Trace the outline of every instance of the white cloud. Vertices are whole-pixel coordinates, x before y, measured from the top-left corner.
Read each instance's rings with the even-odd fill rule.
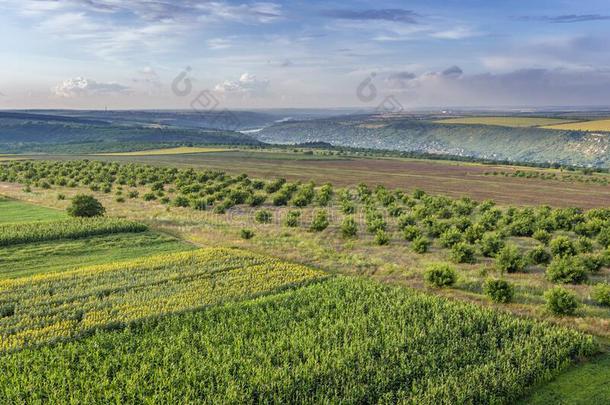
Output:
[[[237,95],[249,97],[250,96],[258,97],[266,94],[270,83],[268,80],[260,80],[255,77],[257,76],[247,73],[242,74],[238,80],[227,80],[215,86],[214,90],[225,95]]]
[[[214,38],[207,41],[208,48],[212,49],[213,50],[220,50],[229,48],[233,45],[231,40],[230,39],[222,38]]]
[[[482,34],[478,32],[469,27],[463,26],[459,26],[448,30],[442,30],[430,33],[431,37],[439,39],[444,39],[455,40],[473,37],[481,35]]]
[[[53,94],[59,97],[68,98],[97,95],[104,95],[123,94],[129,92],[129,88],[117,83],[103,83],[82,77],[77,77],[75,78],[65,80],[57,85],[52,90]]]

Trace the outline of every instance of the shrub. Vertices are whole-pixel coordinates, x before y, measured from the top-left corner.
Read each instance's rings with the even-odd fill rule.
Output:
[[[451,249],[451,258],[453,262],[460,263],[473,263],[476,261],[475,254],[475,250],[474,246],[463,242],[461,242],[454,245]]]
[[[252,230],[248,229],[241,229],[240,234],[241,238],[247,240],[248,240],[254,237],[254,233]]]
[[[409,225],[403,228],[403,238],[408,241],[412,241],[417,238],[421,236],[422,236],[421,230],[416,226],[414,225]]]
[[[190,207],[193,209],[197,210],[202,211],[206,210],[207,206],[206,200],[202,198],[195,198],[197,199],[192,199],[190,202]]]
[[[564,236],[559,236],[550,241],[550,248],[553,256],[558,256],[562,257],[575,255],[577,252],[576,248],[573,243],[568,237]]]
[[[314,212],[314,213],[311,225],[311,230],[318,232],[320,232],[326,229],[329,225],[328,215],[326,211],[322,210],[318,210]]]
[[[592,292],[592,297],[594,301],[601,305],[606,306],[610,306],[610,284],[606,283],[598,283],[593,287]]]
[[[341,224],[341,232],[343,237],[347,238],[356,236],[358,229],[358,228],[357,224],[355,220],[352,216],[348,216],[343,219],[343,220]]]
[[[600,232],[598,236],[598,240],[601,245],[606,248],[610,247],[610,227],[604,227]]]
[[[504,242],[497,233],[485,233],[481,239],[480,244],[480,249],[482,254],[486,257],[493,257],[503,248],[505,244]]]
[[[546,276],[550,281],[562,283],[581,283],[587,279],[587,274],[586,269],[581,259],[573,256],[568,256],[566,257],[558,257],[553,259],[546,270]]]
[[[546,245],[549,242],[551,238],[551,234],[547,231],[543,230],[537,230],[533,233],[532,237],[537,240]]]
[[[95,197],[88,195],[78,194],[72,199],[71,204],[67,209],[68,215],[75,217],[90,217],[103,216],[105,212],[105,209],[99,201]]]
[[[416,223],[415,217],[412,215],[406,214],[402,214],[398,219],[398,228],[402,230],[409,226],[415,225]]]
[[[120,196],[116,197],[115,201],[118,203],[124,203],[126,201],[124,197],[123,196]]]
[[[428,266],[425,271],[424,278],[427,284],[438,288],[447,287],[454,285],[457,279],[457,274],[455,270],[449,265],[444,263],[436,263]]]
[[[586,237],[581,236],[577,239],[575,243],[575,247],[578,253],[589,253],[593,251],[593,244],[592,240]]]
[[[605,259],[603,255],[595,254],[585,254],[579,257],[583,265],[587,271],[594,273],[599,271],[604,265]]]
[[[299,223],[299,220],[301,216],[301,211],[292,210],[288,212],[286,217],[285,224],[288,227],[297,227]]]
[[[139,196],[139,192],[137,190],[133,190],[128,193],[128,198],[133,199],[138,197]]]
[[[260,193],[254,193],[247,198],[246,202],[252,207],[256,207],[261,205],[265,202],[267,197],[264,194]]]
[[[390,242],[390,238],[386,231],[379,229],[376,233],[374,240],[377,245],[386,245]]]
[[[532,250],[528,252],[527,257],[528,262],[535,264],[547,264],[551,260],[551,256],[549,252],[545,248],[542,244],[533,248]]]
[[[144,201],[149,201],[156,200],[157,198],[157,196],[152,192],[147,192],[149,193],[145,193],[143,196]]]
[[[551,313],[559,315],[570,315],[574,314],[578,306],[578,301],[576,295],[572,292],[560,286],[556,286],[548,290],[544,293],[547,308]]]
[[[414,252],[419,253],[426,253],[428,250],[431,243],[427,238],[423,236],[418,236],[420,237],[415,238],[412,243],[412,248]]]
[[[505,272],[512,273],[522,271],[525,267],[525,261],[522,255],[517,247],[512,245],[506,245],[499,251],[496,257],[496,266],[501,272]]]
[[[65,194],[60,193],[60,194],[57,195],[57,200],[65,200],[66,198]]]
[[[255,213],[255,218],[256,222],[263,224],[266,224],[271,223],[272,219],[272,213],[268,210],[262,209],[264,210],[260,210]]]
[[[450,248],[462,241],[462,233],[458,229],[454,227],[447,230],[440,235],[440,242],[442,246],[446,248]]]
[[[186,196],[182,195],[178,195],[174,200],[172,204],[176,207],[188,207],[189,205],[189,200]]]
[[[492,301],[499,303],[507,303],[511,301],[514,295],[514,288],[510,283],[505,280],[501,279],[489,279],[485,281],[483,288],[484,293],[492,299]]]

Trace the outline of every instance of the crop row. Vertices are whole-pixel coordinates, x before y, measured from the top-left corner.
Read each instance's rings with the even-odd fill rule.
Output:
[[[138,232],[142,232],[147,230],[147,226],[140,223],[123,219],[111,218],[77,218],[64,220],[0,225],[0,246],[7,246],[17,244],[63,239],[76,239],[84,237],[117,233]]]
[[[519,318],[488,309],[418,293],[399,287],[384,286],[373,281],[337,278],[278,294],[169,317],[148,320],[121,331],[98,333],[85,339],[4,355],[0,367],[0,382],[8,402],[151,403],[321,403],[495,404],[513,403],[531,387],[550,378],[577,357],[592,354],[596,348],[592,338],[570,329]]]
[[[124,262],[88,267],[62,273],[36,275],[31,277],[0,281],[0,352],[76,336],[96,328],[110,328],[124,325],[135,320],[204,306],[232,299],[269,292],[281,287],[320,277],[321,273],[306,267],[230,249],[204,249],[196,251],[156,256]]]

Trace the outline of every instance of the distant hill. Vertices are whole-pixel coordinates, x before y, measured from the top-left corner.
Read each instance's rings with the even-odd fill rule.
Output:
[[[539,128],[514,128],[486,125],[441,124],[423,119],[399,117],[383,117],[372,115],[357,116],[300,121],[289,121],[274,124],[255,134],[258,140],[266,143],[279,144],[297,144],[323,142],[338,146],[455,155],[487,159],[542,163],[551,162],[574,165],[590,165],[607,168],[610,164],[610,133],[589,133],[577,131],[564,131]]]
[[[0,113],[0,153],[63,152],[105,152],[139,150],[143,148],[185,145],[232,144],[260,144],[260,142],[247,135],[238,132],[213,129],[200,129],[134,124],[117,124],[96,119],[24,113]]]

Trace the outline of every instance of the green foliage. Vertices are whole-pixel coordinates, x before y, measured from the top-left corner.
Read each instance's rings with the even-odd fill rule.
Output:
[[[448,264],[444,263],[435,263],[427,266],[424,273],[424,279],[428,285],[441,288],[442,287],[449,287],[455,284],[457,280],[457,274],[454,268]]]
[[[447,230],[441,234],[439,239],[442,246],[446,248],[450,248],[462,241],[462,232],[454,227]]]
[[[581,259],[573,256],[567,256],[563,257],[557,257],[553,259],[546,269],[546,276],[548,280],[560,283],[572,283],[577,284],[586,281],[587,277],[587,271]]]
[[[328,205],[332,199],[333,195],[333,188],[331,184],[330,183],[326,183],[321,187],[320,188],[317,193],[315,199],[318,205],[324,207]]]
[[[507,281],[502,279],[487,279],[484,284],[483,289],[484,293],[492,299],[492,301],[499,303],[508,303],[512,301],[514,294],[514,289],[512,285]]]
[[[50,403],[106,403],[110,394],[120,403],[172,402],[195,403],[254,403],[271,398],[278,403],[350,403],[473,404],[514,403],[534,386],[551,378],[576,357],[589,355],[597,348],[592,338],[570,329],[515,317],[495,311],[364,280],[336,279],[252,300],[231,302],[204,310],[145,320],[126,329],[97,333],[79,340],[4,355],[0,367],[0,381],[6,403],[32,403],[43,397]]]
[[[258,210],[255,214],[255,221],[262,224],[268,224],[272,222],[273,216],[272,212],[266,209]]]
[[[380,229],[376,232],[374,240],[377,245],[386,245],[390,242],[390,238],[387,232],[381,229]]]
[[[146,201],[152,201],[157,199],[157,198],[156,194],[152,192],[148,192],[143,195],[143,200]]]
[[[427,238],[423,236],[418,236],[420,237],[415,238],[412,243],[412,248],[414,252],[422,254],[427,252],[431,244],[430,240]]]
[[[421,230],[416,226],[414,225],[408,225],[403,228],[403,238],[408,241],[412,241],[422,236]]]
[[[183,195],[179,195],[173,200],[172,205],[176,207],[188,207],[190,203],[189,199],[185,196]]]
[[[42,222],[36,222],[21,224],[10,224],[0,225],[0,246],[7,246],[18,244],[28,243],[61,239],[75,239],[90,236],[129,232],[142,232],[147,230],[147,226],[136,222],[120,219],[97,217],[91,218],[78,218],[65,220]]]
[[[313,218],[311,224],[310,229],[317,232],[320,232],[326,229],[329,225],[328,213],[324,210],[316,210],[313,215]]]
[[[249,206],[253,207],[257,207],[262,205],[266,201],[267,197],[265,194],[259,193],[253,193],[248,197],[246,201]]]
[[[577,254],[577,250],[574,244],[568,237],[564,236],[559,236],[551,240],[550,245],[551,253],[555,256],[565,257],[566,256],[572,256]]]
[[[342,220],[341,227],[341,231],[342,235],[344,238],[348,238],[356,236],[358,231],[358,226],[353,216],[347,216]]]
[[[579,305],[577,295],[563,287],[557,286],[546,291],[544,295],[546,302],[546,308],[552,313],[558,315],[573,315],[578,307]]]
[[[550,262],[551,258],[550,254],[543,245],[538,245],[528,252],[527,257],[527,262],[534,264],[546,264]]]
[[[103,216],[105,212],[105,209],[99,201],[94,197],[90,195],[78,194],[72,198],[71,204],[67,209],[68,215],[75,217],[92,217]]]
[[[480,249],[483,256],[488,257],[494,257],[505,245],[505,244],[501,237],[496,233],[489,232],[484,234],[480,241]]]
[[[495,263],[497,268],[502,272],[506,272],[511,273],[523,271],[525,267],[526,263],[522,255],[517,247],[513,245],[506,245],[497,254]]]
[[[539,229],[533,233],[532,237],[545,245],[548,244],[551,238],[551,234],[548,231]]]
[[[610,306],[610,284],[606,282],[607,283],[599,283],[595,285],[592,289],[591,297],[600,305],[606,306]]]
[[[473,245],[468,244],[464,242],[461,242],[454,245],[451,249],[451,260],[456,263],[475,263],[476,259],[475,255],[476,251]]]
[[[243,239],[248,240],[253,238],[254,236],[254,232],[250,229],[242,228],[240,231],[240,237]]]
[[[287,213],[285,221],[285,225],[288,227],[296,227],[299,225],[299,221],[301,216],[301,212],[296,210],[292,210]]]

